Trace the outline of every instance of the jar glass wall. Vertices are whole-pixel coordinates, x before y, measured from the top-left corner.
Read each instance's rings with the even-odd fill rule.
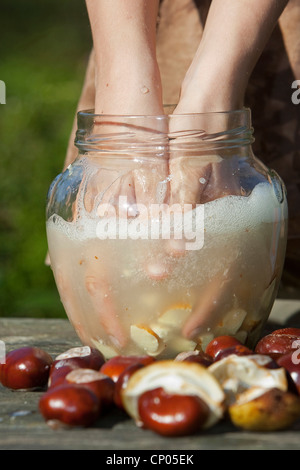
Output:
[[[116,355],[148,354],[160,358],[172,358],[182,351],[204,348],[213,337],[223,334],[233,335],[251,347],[255,343],[269,315],[278,290],[285,254],[287,222],[287,205],[284,184],[278,175],[264,165],[252,152],[253,133],[250,110],[245,109],[226,113],[150,116],[116,116],[94,115],[92,111],[78,112],[78,128],[76,138],[78,157],[64,172],[56,177],[49,190],[47,205],[47,231],[50,259],[58,290],[67,314],[82,342],[102,351],[107,358]]]

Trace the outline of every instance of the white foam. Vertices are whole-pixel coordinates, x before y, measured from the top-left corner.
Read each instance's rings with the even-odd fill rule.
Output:
[[[286,204],[280,204],[271,185],[267,183],[261,183],[256,185],[249,197],[237,196],[228,196],[205,204],[205,230],[211,232],[220,233],[224,232],[228,233],[255,227],[262,223],[272,223],[287,218],[287,208]]]
[[[267,183],[260,183],[253,190],[250,196],[227,196],[204,204],[204,228],[206,233],[212,233],[217,234],[224,233],[231,233],[259,226],[262,223],[271,223],[275,221],[279,221],[287,217],[287,211],[286,204],[280,204],[275,195],[272,186]],[[75,240],[85,240],[93,238],[98,238],[97,233],[97,229],[99,220],[96,216],[94,211],[91,215],[81,207],[78,212],[81,218],[73,222],[67,222],[57,215],[51,216],[47,222],[47,227],[49,230],[54,229],[61,231],[69,238]],[[106,225],[106,238],[115,238],[115,231],[125,234],[129,222],[125,219],[119,219],[117,216],[117,227],[109,224]],[[146,239],[149,232],[149,225],[144,219],[144,224],[140,223],[140,239]],[[197,206],[193,211],[193,215],[196,220]]]

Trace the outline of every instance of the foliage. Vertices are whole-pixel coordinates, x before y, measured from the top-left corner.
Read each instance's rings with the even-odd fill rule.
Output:
[[[84,0],[44,0],[40,2],[36,0],[1,0],[0,79],[6,83],[6,105],[0,105],[0,310],[0,316],[61,317],[65,316],[55,285],[51,269],[44,264],[47,247],[45,228],[45,203],[48,187],[55,176],[61,171],[83,79],[91,42],[90,28]]]

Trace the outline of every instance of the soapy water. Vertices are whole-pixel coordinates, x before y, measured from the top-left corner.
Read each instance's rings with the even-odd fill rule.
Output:
[[[47,221],[47,231],[50,257],[54,275],[65,310],[76,331],[84,343],[97,347],[108,357],[118,354],[148,354],[160,357],[172,357],[179,352],[203,346],[217,334],[232,334],[247,342],[257,332],[257,328],[268,315],[277,291],[280,274],[280,268],[285,249],[284,242],[285,221],[287,216],[285,203],[280,204],[270,183],[259,183],[249,196],[228,196],[200,205],[190,210],[188,222],[182,217],[181,234],[194,235],[194,240],[177,237],[173,229],[168,236],[161,230],[156,231],[153,238],[149,229],[149,212],[138,212],[140,219],[139,229],[130,231],[128,227],[139,218],[118,218],[115,213],[110,219],[98,206],[98,211],[85,212],[83,206],[78,209],[76,220],[67,222],[54,213]],[[198,249],[187,249],[187,241],[191,246],[198,241]],[[99,223],[99,210],[103,217]]]
[[[140,203],[135,205],[137,212],[140,207],[142,216],[141,224],[147,218],[154,226],[156,221],[151,220],[151,214],[155,214],[164,213],[168,216],[173,213],[179,213],[179,222],[184,222],[184,214],[192,211],[191,218],[187,219],[187,227],[181,226],[179,233],[189,233],[191,220],[201,220],[198,230],[216,234],[240,231],[246,228],[252,228],[263,223],[273,223],[287,217],[286,207],[279,204],[272,186],[268,183],[261,183],[255,186],[249,197],[232,195],[202,204],[197,204],[195,209],[191,209],[191,205],[187,203],[183,209],[180,205],[151,204],[150,211],[146,205]],[[47,221],[48,226],[52,224],[70,238],[79,241],[97,237],[101,238],[116,239],[119,232],[122,238],[128,227],[128,220],[117,216],[114,206],[110,204],[98,205],[96,213],[86,213],[83,202],[79,198],[77,211],[78,215],[76,221],[68,222],[54,213]],[[165,232],[159,232],[159,238],[171,237],[172,228],[162,224],[158,228],[166,228]],[[156,237],[157,229],[149,232],[149,225],[144,225],[145,233],[141,230],[140,239],[146,239],[154,232]],[[105,234],[101,233],[101,227],[105,222],[109,223]],[[120,200],[127,204],[127,198],[121,196]],[[202,214],[198,217],[194,217],[197,212]],[[120,225],[117,231],[114,224]],[[107,211],[110,216],[105,218]],[[117,220],[108,220],[113,217]],[[281,213],[277,214],[279,208]]]
[[[152,204],[146,205],[139,203],[130,206],[126,196],[120,196],[119,203],[123,208],[130,208],[131,217],[126,209],[125,217],[121,217],[117,213],[114,205],[110,204],[99,205],[97,211],[100,219],[97,223],[96,233],[98,238],[102,240],[109,239],[129,239],[136,240],[141,239],[145,240],[150,239],[154,240],[159,239],[171,239],[183,241],[182,247],[186,250],[197,250],[202,248],[204,240],[204,205],[197,204],[194,210],[192,204]]]

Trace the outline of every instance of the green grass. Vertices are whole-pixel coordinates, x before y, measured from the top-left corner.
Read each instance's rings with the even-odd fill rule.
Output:
[[[33,0],[2,0],[0,9],[1,25],[0,58],[0,79],[6,83],[6,104],[0,106],[0,316],[58,317],[65,316],[50,269],[44,263],[47,247],[45,228],[45,201],[48,188],[53,178],[61,171],[84,75],[87,60],[91,45],[91,34],[84,0],[43,1]]]

